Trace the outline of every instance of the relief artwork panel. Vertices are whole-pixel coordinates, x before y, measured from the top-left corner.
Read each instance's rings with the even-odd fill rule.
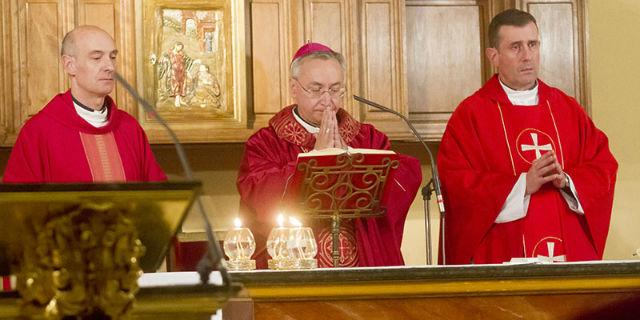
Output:
[[[143,37],[145,58],[143,62],[144,76],[143,84],[145,96],[163,117],[170,121],[201,121],[236,118],[233,97],[233,75],[231,29],[229,6],[223,1],[212,1],[176,2],[151,1],[146,6],[145,15],[143,19]]]

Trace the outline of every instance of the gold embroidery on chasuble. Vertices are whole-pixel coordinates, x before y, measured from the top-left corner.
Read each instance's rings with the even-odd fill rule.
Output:
[[[508,147],[509,156],[514,175],[527,172],[535,160],[540,158],[546,153],[553,151],[560,165],[564,169],[564,156],[557,124],[548,100],[536,106],[503,106],[498,104],[500,120],[505,137],[505,142]],[[523,256],[537,258],[547,262],[566,261],[566,251],[563,239],[562,218],[564,208],[563,200],[559,192],[548,182],[531,196],[527,209],[526,216],[519,222],[521,225]]]
[[[122,162],[114,136],[111,132],[101,135],[87,134],[81,132],[80,136],[94,182],[113,182],[126,181],[126,178]]]
[[[299,146],[305,151],[309,151],[313,149],[315,144],[315,136],[307,131],[293,116],[293,109],[297,105],[292,105],[286,107],[279,112],[269,121],[269,125],[274,129],[278,137],[295,145]],[[352,117],[344,110],[340,109],[337,114],[338,125],[340,134],[345,143],[350,144],[358,134],[360,130],[360,123]]]
[[[520,160],[529,165],[535,160],[541,157],[545,152],[554,151],[563,170],[564,168],[564,152],[562,149],[561,141],[556,122],[548,100],[546,104],[548,108],[549,117],[552,127],[546,128],[555,130],[555,140],[550,133],[541,128],[533,128],[529,127],[521,129],[515,138],[514,145],[518,158],[514,158],[513,152],[511,147],[510,140],[501,105],[497,104],[504,136],[512,167],[514,176],[516,175],[518,165],[515,160],[519,158]]]
[[[539,240],[534,247],[530,255],[526,255],[524,256],[538,258],[545,262],[566,262],[566,255],[562,254],[556,254],[560,251],[564,251],[564,241],[558,237],[549,236]]]
[[[360,130],[360,123],[352,117],[344,110],[340,109],[337,114],[338,123],[340,134],[343,139],[345,143],[350,144],[353,139],[357,136]]]
[[[340,230],[338,247],[340,255],[339,262],[339,267],[354,267],[358,265],[358,257],[359,257],[356,240],[355,228],[353,220],[343,220]],[[322,221],[323,224],[321,229],[317,236],[318,252],[317,254],[318,266],[322,268],[333,267],[333,258],[332,254],[333,246],[333,236],[332,236],[330,223],[325,223],[328,221]]]
[[[555,143],[549,134],[541,130],[534,128],[526,128],[519,133],[516,139],[517,152],[521,159],[530,165],[535,160],[539,158],[547,151],[551,151],[558,152]]]

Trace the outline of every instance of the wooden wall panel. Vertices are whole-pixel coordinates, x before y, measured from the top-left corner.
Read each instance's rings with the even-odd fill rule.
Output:
[[[310,40],[316,42],[320,42],[330,47],[334,50],[344,54],[346,51],[346,37],[345,30],[347,30],[344,17],[345,13],[345,6],[344,1],[318,0],[307,0],[305,3],[305,20],[306,24],[305,41]]]
[[[483,68],[484,63],[483,32],[482,26],[487,17],[481,1],[413,1],[407,0],[406,16],[407,76],[408,105],[411,119],[422,124],[426,123],[430,126],[421,130],[427,137],[436,136],[446,123],[450,114],[462,100],[477,90],[484,83]]]
[[[128,81],[135,87],[136,83],[136,50],[135,45],[134,2],[130,0],[77,0],[77,25],[83,25],[87,24],[96,25],[108,32],[114,39],[117,48],[119,52],[117,60],[117,71]],[[124,110],[133,115],[137,114],[136,101],[118,84],[110,96],[115,99],[119,108]]]
[[[483,53],[480,46],[479,10],[477,6],[418,6],[407,10],[407,22],[408,72],[409,104],[411,112],[419,114],[434,112],[450,112],[456,107],[458,103],[471,94],[482,85],[481,62]]]
[[[116,7],[118,0],[79,0],[78,3],[78,18],[77,16],[78,25],[96,25],[108,32],[113,37],[118,50],[122,50],[122,44],[117,29],[118,24]],[[117,67],[121,67],[125,65],[124,61],[125,59],[133,65],[135,60],[130,58],[128,60],[125,52],[119,52],[117,60]],[[119,100],[119,85],[115,89],[110,95],[118,104],[120,108],[123,108]]]
[[[239,103],[238,121],[212,126],[212,134],[181,123],[180,128],[199,135],[193,141],[229,142],[245,140],[250,133],[267,124],[268,119],[283,106],[291,102],[288,81],[289,61],[294,51],[307,40],[323,42],[344,55],[347,61],[345,108],[357,119],[372,122],[394,139],[412,139],[410,132],[390,115],[365,108],[351,99],[351,94],[358,94],[386,105],[410,117],[424,137],[431,140],[439,140],[450,114],[461,100],[480,87],[493,71],[484,57],[487,27],[491,16],[507,8],[515,7],[530,11],[537,17],[542,33],[542,55],[541,78],[574,96],[588,108],[588,101],[585,12],[583,1],[571,0],[244,0],[232,2],[242,17],[239,24],[251,27],[251,39],[244,40],[245,34],[238,35],[241,42],[252,49],[250,55],[234,51],[233,66],[243,61],[252,62],[252,75],[235,75],[237,79],[245,79],[252,84],[252,99],[249,106]],[[68,89],[68,83],[59,62],[59,45],[64,34],[76,25],[97,24],[113,35],[119,50],[118,71],[138,89],[136,65],[143,63],[135,39],[142,33],[135,19],[146,2],[138,0],[4,0],[0,5],[3,20],[0,24],[0,95],[0,144],[12,145],[16,133],[27,118],[36,112],[56,93]],[[136,102],[118,86],[113,95],[122,109],[139,116]],[[147,126],[153,142],[166,142],[164,132]],[[256,121],[247,125],[246,113]],[[240,3],[252,6],[247,14]],[[238,82],[233,85],[243,86],[247,83]]]
[[[540,78],[553,86],[557,87],[578,100],[584,102],[582,98],[580,61],[578,15],[578,6],[575,1],[523,1],[523,9],[531,13],[536,19],[540,30],[541,44],[541,59]]]
[[[286,44],[287,40],[286,5],[282,0],[256,0],[251,3],[252,31],[252,60],[253,82],[253,103],[256,116],[265,114],[269,117],[279,111],[289,101],[288,78],[288,58],[290,54]]]
[[[18,3],[18,28],[17,33],[18,43],[18,65],[19,75],[18,90],[15,97],[18,102],[13,106],[19,108],[14,121],[17,128],[29,117],[36,113],[51,99],[52,95],[65,90],[64,73],[59,60],[59,50],[61,41],[64,34],[63,9],[64,3],[59,0],[25,0]]]
[[[400,26],[397,18],[398,5],[394,5],[394,1],[366,0],[363,4],[361,16],[363,20],[362,43],[363,92],[361,93],[364,97],[404,113],[403,92],[400,82],[402,74],[401,57],[400,55],[402,44],[398,30]],[[396,119],[395,116],[372,109],[368,109],[365,120],[370,120],[383,118]]]
[[[352,16],[353,11],[352,6],[356,5],[355,1],[339,0],[303,0],[302,17],[304,29],[299,43],[293,43],[293,51],[297,50],[302,44],[308,41],[319,42],[329,46],[334,50],[341,53],[345,57],[347,68],[345,80],[346,84],[347,94],[344,99],[344,108],[357,118],[360,116],[353,112],[354,105],[353,100],[349,98],[349,94],[358,83],[357,76],[357,61],[353,60],[352,43],[356,39],[352,34],[352,29],[356,21]]]
[[[0,144],[4,144],[8,132],[12,123],[13,112],[12,107],[12,86],[13,82],[11,78],[11,59],[12,55],[9,46],[11,37],[10,28],[10,19],[11,13],[9,9],[9,3],[6,1],[0,1]]]

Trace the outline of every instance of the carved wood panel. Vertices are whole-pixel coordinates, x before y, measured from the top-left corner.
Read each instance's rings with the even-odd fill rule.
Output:
[[[252,37],[252,46],[253,102],[256,121],[255,126],[265,126],[269,118],[289,102],[288,76],[289,58],[292,55],[288,47],[290,26],[289,9],[289,2],[284,0],[256,0],[251,2],[251,18],[253,27],[251,31]]]
[[[347,93],[344,98],[344,108],[357,117],[359,116],[353,112],[354,104],[350,98],[350,94],[358,84],[357,80],[353,75],[354,70],[357,70],[357,61],[352,60],[353,52],[353,42],[356,41],[352,35],[355,19],[353,16],[354,12],[355,1],[343,0],[302,0],[302,19],[301,23],[303,27],[301,34],[293,44],[293,52],[303,44],[309,41],[322,43],[339,52],[345,57],[347,69],[345,81],[346,85]]]
[[[12,103],[11,107],[13,111],[12,124],[5,143],[12,144],[15,140],[19,129],[26,120],[37,113],[55,94],[66,90],[66,83],[63,69],[59,62],[60,43],[65,33],[69,28],[69,22],[73,17],[67,12],[68,1],[62,0],[20,0],[10,5],[12,25],[12,34],[5,33],[11,40],[13,82]]]
[[[484,55],[487,27],[491,17],[506,8],[515,7],[530,11],[538,19],[542,38],[542,56],[541,79],[573,95],[587,107],[589,103],[586,58],[584,2],[575,0],[282,0],[234,0],[233,13],[244,18],[238,20],[247,31],[241,40],[251,50],[249,55],[234,53],[234,67],[244,55],[250,70],[234,78],[233,86],[248,86],[250,98],[237,113],[237,118],[204,128],[189,122],[173,123],[192,142],[217,142],[244,141],[251,133],[264,126],[272,115],[291,102],[289,90],[289,62],[294,51],[307,40],[323,42],[343,53],[347,61],[345,108],[358,119],[373,123],[394,139],[410,139],[411,135],[404,125],[390,115],[371,110],[352,100],[351,95],[358,94],[393,108],[410,117],[425,139],[439,140],[449,116],[460,101],[482,85],[493,72]],[[145,63],[145,58],[136,43],[141,31],[143,2],[136,0],[9,0],[1,2],[0,45],[0,144],[11,145],[25,120],[39,110],[55,94],[67,89],[68,83],[59,62],[59,45],[64,34],[76,25],[88,23],[100,25],[114,36],[119,52],[118,69],[137,89],[146,90],[139,80],[138,66]],[[168,142],[168,138],[162,129],[144,117],[138,110],[137,103],[117,85],[113,95],[121,108],[139,117],[154,144]],[[251,10],[240,9],[243,2]]]
[[[119,9],[122,4],[122,0],[78,0],[78,10],[77,25],[84,25],[89,24],[99,26],[110,34],[114,39],[119,53],[117,58],[117,62],[118,71],[124,75],[128,74],[125,70],[134,66],[135,60],[131,54],[127,54],[126,48],[128,47],[124,40],[127,38],[122,36],[122,24],[119,19],[120,13]],[[111,96],[116,102],[120,108],[125,110],[132,114],[134,114],[129,108],[132,103],[126,103],[121,96],[127,96],[119,93],[122,89],[119,84],[111,94]]]
[[[404,12],[404,1],[370,0],[365,0],[359,9],[362,29],[360,33],[361,45],[359,55],[362,59],[360,76],[362,81],[360,95],[393,109],[403,114],[407,113],[405,101],[405,88],[403,48],[402,16]],[[362,120],[375,123],[389,134],[400,131],[407,130],[396,116],[363,106],[365,112]]]
[[[563,1],[555,0],[521,0],[521,9],[530,12],[536,19],[540,30],[541,44],[541,57],[540,78],[547,83],[560,89],[569,95],[574,97],[588,109],[589,102],[585,94],[587,81],[586,76],[586,46],[584,38],[585,31],[584,20],[584,1],[572,0]]]
[[[485,1],[441,1],[407,0],[406,19],[406,46],[408,102],[410,119],[417,125],[423,137],[430,139],[439,139],[451,113],[462,100],[477,90],[487,80],[483,69],[487,66],[484,56],[485,26],[489,19]]]
[[[11,75],[12,73],[11,60],[12,52],[10,49],[10,42],[11,36],[10,32],[11,22],[10,18],[11,12],[9,9],[9,2],[4,1],[0,1],[0,144],[4,144],[8,133],[12,129],[13,109],[11,108],[12,104],[12,94],[13,83]]]

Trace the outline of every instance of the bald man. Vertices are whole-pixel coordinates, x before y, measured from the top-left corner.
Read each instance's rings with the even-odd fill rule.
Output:
[[[26,122],[21,131],[11,153],[3,178],[4,183],[71,183],[163,181],[167,178],[153,156],[145,132],[133,117],[118,108],[113,100],[108,96],[113,90],[115,84],[113,76],[116,65],[117,50],[112,37],[105,31],[95,26],[79,26],[65,35],[61,48],[61,62],[70,79],[71,87],[67,92],[56,95],[41,111]]]

